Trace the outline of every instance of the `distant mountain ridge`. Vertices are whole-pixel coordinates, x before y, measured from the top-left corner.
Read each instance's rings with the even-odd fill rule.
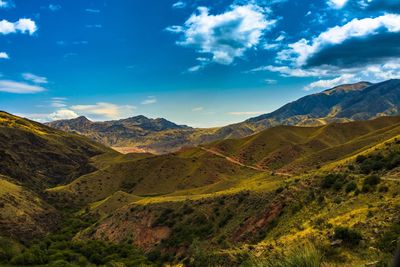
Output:
[[[99,122],[94,122],[83,116],[74,119],[66,120],[61,120],[47,123],[48,126],[64,131],[73,132],[87,136],[94,140],[110,146],[120,146],[125,140],[134,140],[143,138],[150,134],[170,130],[186,130],[191,128],[185,125],[178,125],[165,119],[161,118],[154,119],[148,118],[142,115],[132,117],[125,119]]]
[[[324,125],[334,122],[345,122],[359,120],[367,120],[383,116],[400,115],[400,79],[395,79],[375,84],[367,82],[341,85],[324,91],[306,96],[285,105],[273,112],[249,119],[243,122],[219,128],[205,129],[198,129],[175,124],[164,119],[149,119],[143,116],[138,116],[122,120],[105,122],[91,122],[83,117],[70,120],[59,121],[48,123],[49,126],[66,131],[74,131],[89,137],[94,140],[110,146],[125,147],[137,147],[143,150],[158,153],[164,153],[178,150],[186,146],[193,146],[223,139],[245,137],[272,127],[280,125],[307,126],[317,126]]]

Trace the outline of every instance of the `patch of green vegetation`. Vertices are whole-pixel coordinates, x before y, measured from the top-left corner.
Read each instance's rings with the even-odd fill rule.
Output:
[[[335,173],[331,173],[333,174],[329,174],[323,177],[321,184],[321,187],[325,189],[333,189],[336,191],[340,191],[346,183],[347,181],[348,176],[345,174]]]
[[[271,255],[266,255],[261,257],[257,257],[253,256],[248,261],[244,262],[241,266],[246,267],[301,267],[299,266],[308,267],[319,267],[324,266],[323,255],[321,251],[316,248],[312,244],[308,244],[303,246],[294,248],[284,253],[275,253]]]
[[[342,240],[344,244],[351,245],[349,246],[354,246],[358,245],[363,238],[362,237],[361,233],[353,229],[346,227],[345,227],[339,226],[341,227],[336,227],[334,231],[334,236],[332,236],[336,239]]]
[[[378,245],[381,250],[389,253],[392,254],[394,253],[396,249],[400,244],[400,221],[396,222],[398,223],[393,224],[390,228],[385,231],[379,239]]]
[[[109,264],[111,266],[115,266],[112,264],[125,264],[122,266],[152,266],[153,264],[136,248],[130,244],[110,244],[105,242],[93,240],[85,241],[79,241],[73,239],[77,232],[91,225],[93,222],[74,217],[66,220],[63,228],[57,232],[49,235],[42,239],[34,241],[24,248],[19,251],[13,248],[8,241],[0,239],[0,263],[15,266],[96,266]]]
[[[375,191],[377,185],[381,182],[381,178],[377,175],[371,175],[369,176],[368,176],[364,179],[362,188],[362,192],[366,193]]]
[[[372,154],[368,156],[361,155],[357,156],[356,161],[359,167],[361,173],[368,174],[384,170],[391,170],[399,166],[400,166],[400,149],[396,148],[386,153],[380,153]]]

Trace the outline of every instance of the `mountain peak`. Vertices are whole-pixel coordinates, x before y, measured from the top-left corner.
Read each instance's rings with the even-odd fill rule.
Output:
[[[77,121],[84,122],[91,122],[87,117],[83,116],[80,116],[78,117],[71,120]]]

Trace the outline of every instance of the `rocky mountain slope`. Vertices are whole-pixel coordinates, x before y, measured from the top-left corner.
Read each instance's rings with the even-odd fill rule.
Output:
[[[338,86],[319,93],[306,96],[284,106],[274,112],[249,119],[243,122],[219,128],[207,129],[197,129],[177,125],[162,119],[153,120],[140,116],[129,119],[109,122],[91,122],[82,117],[72,120],[53,122],[47,125],[61,130],[77,132],[109,146],[120,147],[122,151],[146,151],[156,153],[164,153],[176,151],[185,146],[193,146],[223,139],[244,137],[278,125],[316,126],[323,125],[333,122],[344,122],[356,120],[367,120],[382,116],[398,115],[400,108],[400,80],[391,80],[380,83],[374,84],[366,82]]]

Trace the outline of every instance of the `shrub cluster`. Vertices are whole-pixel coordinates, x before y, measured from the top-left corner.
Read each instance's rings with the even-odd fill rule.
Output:
[[[343,241],[343,243],[354,246],[359,244],[362,239],[362,235],[357,231],[346,227],[336,227],[334,231],[334,237],[335,239],[339,239]]]
[[[369,173],[385,170],[391,170],[399,166],[400,166],[400,151],[398,150],[393,150],[386,154],[384,154],[380,153],[368,156],[368,157],[361,155],[357,156],[356,161],[356,162],[359,166],[361,173],[366,174],[371,174]]]
[[[93,266],[119,263],[128,266],[151,265],[151,262],[138,250],[130,244],[121,244],[119,245],[106,243],[101,241],[74,241],[73,237],[79,230],[89,226],[90,223],[77,219],[69,219],[64,228],[57,233],[51,234],[40,240],[35,241],[30,245],[17,252],[16,250],[12,251],[8,242],[0,239],[0,265],[4,264],[18,266],[36,266],[40,265],[53,266],[84,266],[95,265]]]

